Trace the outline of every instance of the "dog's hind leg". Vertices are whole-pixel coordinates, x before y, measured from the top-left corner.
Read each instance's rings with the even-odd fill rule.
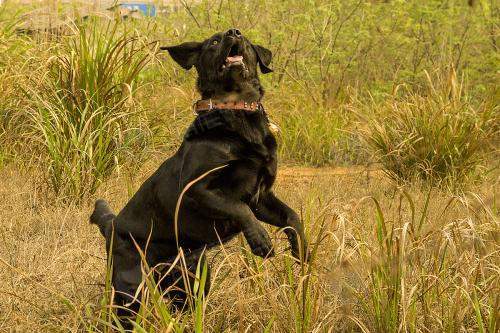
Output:
[[[130,241],[125,240],[118,235],[115,235],[114,240],[112,257],[113,259],[112,283],[115,294],[114,303],[117,307],[117,314],[123,327],[128,330],[133,328],[129,320],[134,320],[140,306],[141,295],[138,291],[143,279],[143,274],[141,268],[141,257],[134,244]]]
[[[168,274],[162,274],[160,278],[161,283],[160,284],[163,291],[166,291],[166,296],[172,300],[172,305],[178,309],[186,309],[186,305],[188,298],[195,299],[200,290],[196,291],[194,290],[195,284],[199,286],[196,282],[201,282],[200,278],[201,278],[205,264],[206,264],[206,277],[203,292],[205,296],[208,294],[210,287],[210,268],[207,261],[205,251],[196,251],[190,254],[186,254],[185,259],[185,265],[178,264],[169,271]],[[164,270],[168,271],[171,267],[167,264]],[[197,268],[201,268],[197,277]]]

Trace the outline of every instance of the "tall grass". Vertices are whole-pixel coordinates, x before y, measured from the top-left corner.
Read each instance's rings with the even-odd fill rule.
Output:
[[[398,181],[409,181],[420,179],[432,185],[440,185],[452,188],[457,188],[478,176],[496,136],[495,129],[498,122],[498,107],[485,103],[476,106],[469,100],[462,81],[458,81],[453,68],[445,78],[428,76],[425,90],[418,93],[410,91],[405,87],[398,87],[392,96],[382,103],[374,102],[367,107],[373,111],[371,116],[363,117],[363,121],[369,129],[364,136],[365,142],[390,177]],[[367,109],[362,114],[370,114]]]
[[[149,60],[150,52],[144,39],[122,29],[120,23],[114,21],[103,25],[96,23],[92,25],[75,27],[76,36],[71,37],[56,49],[57,55],[50,58],[41,80],[26,88],[26,96],[32,100],[29,110],[32,127],[30,138],[34,138],[42,148],[41,160],[50,188],[59,196],[66,196],[79,199],[94,192],[103,180],[126,158],[138,158],[132,154],[144,145],[148,135],[138,112],[139,107],[133,97],[137,87],[137,77]]]
[[[491,211],[486,208],[473,218],[442,220],[450,206],[462,204],[451,198],[439,217],[431,219],[427,217],[430,191],[423,207],[417,207],[415,199],[404,191],[399,198],[400,215],[396,221],[388,221],[377,199],[371,198],[375,205],[374,231],[377,241],[368,246],[362,257],[369,270],[369,278],[366,293],[361,291],[359,296],[369,317],[362,320],[376,332],[394,332],[407,331],[411,332],[430,331],[452,332],[461,331],[494,332],[499,328],[498,309],[499,297],[498,293],[499,273],[494,252],[499,249],[491,232],[499,227]],[[405,215],[401,210],[402,206],[409,207]],[[464,203],[476,198],[470,197]]]
[[[134,323],[137,332],[164,331],[179,332],[192,331],[197,332],[246,330],[268,332],[319,332],[323,331],[362,332],[497,332],[500,323],[498,317],[499,287],[498,245],[495,238],[499,227],[495,214],[474,195],[461,198],[448,196],[436,205],[429,201],[437,192],[411,193],[401,190],[390,199],[365,197],[355,201],[353,207],[340,208],[324,197],[309,193],[304,206],[303,216],[311,237],[312,250],[309,263],[297,263],[283,250],[279,250],[276,258],[263,260],[252,255],[242,239],[235,244],[225,245],[212,256],[212,288],[206,298],[201,292],[206,277],[204,268],[199,265],[196,275],[199,282],[192,293],[192,301],[185,311],[176,311],[163,296],[168,291],[160,290],[151,276],[151,269],[144,265],[144,282],[141,286],[141,308]],[[101,304],[91,308],[82,320],[90,332],[109,331],[113,326],[118,331],[123,331],[113,312],[115,308],[108,295]],[[472,211],[472,203],[478,200],[479,205]],[[182,252],[175,262],[182,263]],[[283,243],[275,240],[280,249]]]
[[[185,3],[184,9],[159,22],[157,31],[162,31],[161,38],[169,38],[172,44],[189,40],[199,40],[214,32],[237,26],[253,41],[269,47],[273,52],[273,73],[262,77],[267,92],[264,102],[271,115],[282,129],[280,153],[286,162],[314,165],[360,163],[367,163],[368,158],[361,148],[364,143],[355,126],[356,117],[345,111],[354,99],[359,99],[364,106],[363,114],[371,114],[371,97],[379,101],[392,92],[395,84],[403,84],[409,94],[423,95],[419,88],[426,82],[426,73],[452,64],[458,76],[467,78],[469,101],[474,105],[491,95],[498,58],[494,19],[496,10],[485,1],[476,6],[468,6],[466,1],[451,1],[444,5],[439,1],[370,2],[353,0],[349,1],[315,1],[313,6],[300,1],[266,4],[261,1],[252,1],[236,6],[218,1],[207,1],[197,5]],[[176,87],[190,75],[169,67],[168,76],[174,74]],[[439,108],[441,101],[425,107]],[[464,106],[463,111],[472,115]]]
[[[19,134],[17,120],[19,114],[18,109],[23,107],[23,102],[19,95],[19,88],[18,84],[23,73],[24,57],[29,51],[30,43],[26,40],[15,35],[15,30],[17,19],[17,15],[8,11],[3,5],[0,9],[0,168],[7,160],[11,160],[17,151],[17,135]]]
[[[404,84],[409,94],[421,94],[420,87],[426,79],[425,72],[451,64],[459,76],[467,78],[470,101],[475,108],[478,102],[494,94],[496,66],[498,60],[497,43],[495,37],[495,8],[484,1],[475,6],[468,6],[466,1],[452,0],[445,7],[441,1],[368,2],[355,0],[345,1],[316,1],[313,7],[296,0],[289,2],[265,4],[261,1],[251,1],[235,6],[219,1],[209,1],[198,3],[183,2],[180,10],[149,20],[128,21],[123,25],[137,28],[139,34],[160,40],[165,44],[174,44],[189,40],[200,40],[214,32],[237,26],[254,42],[264,45],[273,51],[273,74],[261,77],[268,93],[263,101],[282,130],[281,156],[288,162],[313,165],[366,163],[367,157],[360,148],[363,143],[355,126],[356,117],[345,111],[356,98],[365,106],[363,113],[371,114],[370,96],[379,101],[392,92],[395,83]],[[149,84],[148,89],[141,97],[151,99],[144,103],[150,109],[148,126],[156,134],[152,141],[170,151],[177,146],[182,137],[182,129],[190,119],[189,107],[198,96],[194,91],[193,72],[180,71],[166,55],[140,75],[140,82]],[[49,41],[47,48],[58,47],[60,39]],[[94,96],[95,87],[89,86],[89,95]],[[283,22],[278,27],[274,22]],[[102,98],[107,94],[100,92]]]
[[[341,145],[347,136],[345,132],[346,125],[348,121],[342,111],[304,104],[299,104],[292,106],[286,107],[278,113],[272,119],[278,123],[280,130],[278,136],[280,140],[279,151],[281,158],[289,163],[303,163],[314,166],[320,166],[338,162],[342,163],[346,153],[347,147]],[[283,108],[277,105],[276,101],[274,101],[275,108]],[[353,153],[353,151],[347,151],[347,153]]]
[[[194,293],[192,305],[184,311],[176,311],[150,277],[151,267],[144,266],[142,308],[135,323],[137,332],[178,331],[199,331],[201,326],[207,332],[241,331],[276,332],[401,332],[494,332],[498,331],[499,279],[498,211],[495,204],[485,204],[480,197],[472,194],[459,198],[435,189],[428,193],[409,186],[408,192],[395,190],[391,183],[377,176],[368,182],[358,174],[330,177],[319,174],[309,179],[288,177],[279,181],[277,193],[301,213],[312,248],[310,264],[296,263],[290,256],[285,234],[271,230],[277,257],[263,260],[254,256],[242,238],[210,251],[207,257],[211,267],[211,291],[205,296]],[[109,283],[110,267],[106,270],[103,239],[96,237],[97,230],[85,223],[75,227],[74,221],[84,221],[90,207],[33,205],[31,186],[13,177],[6,177],[1,193],[13,193],[0,202],[3,213],[0,217],[6,240],[0,243],[0,282],[2,325],[23,331],[79,331],[102,332],[121,331],[111,301],[113,291]],[[126,202],[127,195],[113,188],[105,192],[112,202]],[[119,190],[125,176],[114,181]],[[197,274],[201,285],[203,270],[201,265]],[[371,198],[358,199],[372,193]]]

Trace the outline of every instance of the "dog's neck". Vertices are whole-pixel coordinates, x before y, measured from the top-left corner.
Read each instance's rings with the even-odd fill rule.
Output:
[[[222,102],[235,102],[242,101],[250,103],[260,101],[264,95],[264,91],[258,79],[243,81],[237,82],[235,81],[225,84],[217,82],[203,88],[198,85],[198,89],[203,99],[210,99]]]

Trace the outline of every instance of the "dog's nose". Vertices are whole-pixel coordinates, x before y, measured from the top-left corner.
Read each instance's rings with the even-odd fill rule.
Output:
[[[242,36],[240,30],[236,29],[232,28],[234,29],[230,29],[224,34],[227,36],[239,38]]]

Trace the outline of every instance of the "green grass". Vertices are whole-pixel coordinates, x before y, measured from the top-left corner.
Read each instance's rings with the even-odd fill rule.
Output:
[[[23,108],[24,104],[20,96],[19,82],[25,70],[24,65],[24,58],[29,52],[31,45],[26,39],[18,37],[15,33],[16,22],[16,16],[8,11],[5,5],[0,8],[0,167],[9,160],[12,161],[15,154],[17,155],[19,147],[18,140],[19,114],[18,109]]]
[[[134,94],[137,88],[137,77],[148,61],[150,53],[144,39],[122,30],[119,23],[112,21],[103,25],[96,22],[92,25],[76,27],[76,35],[69,38],[53,51],[57,53],[48,60],[47,67],[40,70],[41,80],[26,87],[25,96],[31,102],[28,112],[32,131],[29,135],[39,144],[43,152],[40,161],[44,169],[50,188],[56,195],[71,198],[81,199],[86,195],[94,193],[102,181],[111,174],[117,165],[121,164],[123,159],[128,158],[146,143],[148,132],[141,122],[140,107],[134,99]]]
[[[306,164],[316,166],[327,165],[336,162],[342,163],[343,154],[341,144],[341,140],[347,136],[345,131],[347,120],[343,114],[337,110],[327,109],[320,107],[311,106],[307,105],[297,105],[290,109],[285,109],[280,112],[272,119],[276,121],[280,129],[278,136],[280,140],[280,144],[279,149],[280,157],[289,162],[299,164]]]

